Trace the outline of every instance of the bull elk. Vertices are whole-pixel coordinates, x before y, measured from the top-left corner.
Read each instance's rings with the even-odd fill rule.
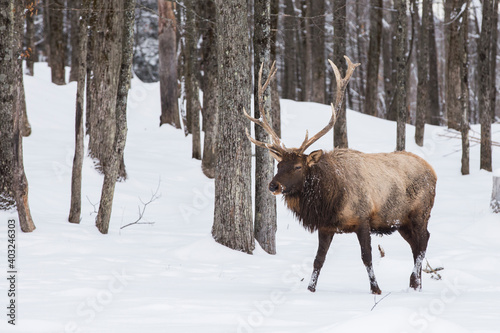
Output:
[[[335,74],[337,86],[335,107],[332,103],[332,115],[328,124],[313,137],[308,138],[308,133],[299,148],[288,148],[283,144],[266,119],[263,103],[259,103],[260,119],[253,118],[243,109],[244,114],[248,119],[264,128],[271,138],[272,143],[257,141],[247,133],[249,140],[257,146],[266,148],[278,163],[277,173],[269,184],[269,190],[275,195],[282,194],[286,205],[310,232],[318,231],[319,244],[308,289],[314,293],[322,266],[334,235],[341,233],[356,233],[361,249],[361,257],[368,273],[372,294],[381,294],[372,266],[371,233],[386,235],[398,231],[409,244],[413,253],[414,267],[410,277],[410,287],[420,291],[422,264],[430,235],[427,229],[428,222],[435,198],[436,175],[432,167],[423,159],[409,152],[375,153],[369,154],[350,149],[335,149],[331,151],[315,150],[309,154],[305,153],[306,149],[333,128],[337,114],[342,104],[346,87],[355,69],[360,64],[353,64],[349,58],[345,56],[348,66],[345,77],[342,78],[336,65],[329,60]],[[261,85],[262,68],[259,74],[259,101],[276,72],[274,63],[265,84]]]

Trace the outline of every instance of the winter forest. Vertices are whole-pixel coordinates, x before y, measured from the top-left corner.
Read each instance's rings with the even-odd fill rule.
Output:
[[[6,277],[0,280],[1,332],[463,332],[500,333],[500,149],[499,54],[499,0],[0,0],[0,267]]]

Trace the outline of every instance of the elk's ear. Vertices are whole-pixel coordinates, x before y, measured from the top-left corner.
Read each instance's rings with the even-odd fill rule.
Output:
[[[309,167],[319,162],[320,159],[323,155],[323,151],[321,150],[316,150],[309,154],[306,159],[306,162]]]

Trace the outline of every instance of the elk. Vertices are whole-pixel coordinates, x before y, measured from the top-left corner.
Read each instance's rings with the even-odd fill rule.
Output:
[[[429,237],[427,227],[434,201],[437,177],[433,169],[424,159],[406,151],[387,153],[364,153],[351,149],[335,149],[331,151],[316,150],[308,154],[305,153],[306,149],[332,129],[336,120],[336,115],[341,107],[346,87],[355,69],[359,64],[353,64],[349,58],[345,56],[348,66],[345,77],[342,78],[336,65],[329,60],[335,75],[337,86],[335,106],[331,103],[332,115],[328,124],[313,137],[308,138],[308,133],[299,148],[288,148],[283,144],[266,119],[263,103],[259,103],[260,119],[253,118],[243,109],[244,114],[248,119],[264,128],[271,138],[272,143],[257,141],[246,132],[248,139],[257,146],[266,148],[277,162],[277,173],[269,184],[269,190],[275,195],[282,195],[287,206],[299,220],[303,227],[311,232],[318,231],[319,244],[308,289],[315,293],[318,278],[334,235],[344,233],[355,233],[360,243],[362,260],[368,273],[372,294],[381,294],[372,265],[371,234],[387,235],[397,231],[409,244],[413,253],[414,265],[410,278],[410,287],[416,290],[421,290],[421,272]],[[259,101],[276,72],[274,63],[265,84],[261,85],[262,68],[259,76]]]

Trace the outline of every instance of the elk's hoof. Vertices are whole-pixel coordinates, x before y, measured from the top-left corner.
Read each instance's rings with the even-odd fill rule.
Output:
[[[308,290],[312,292],[315,292],[316,290],[314,286],[308,286]]]
[[[379,287],[377,285],[376,287],[372,287],[371,289],[371,293],[375,295],[380,295],[382,293]]]

